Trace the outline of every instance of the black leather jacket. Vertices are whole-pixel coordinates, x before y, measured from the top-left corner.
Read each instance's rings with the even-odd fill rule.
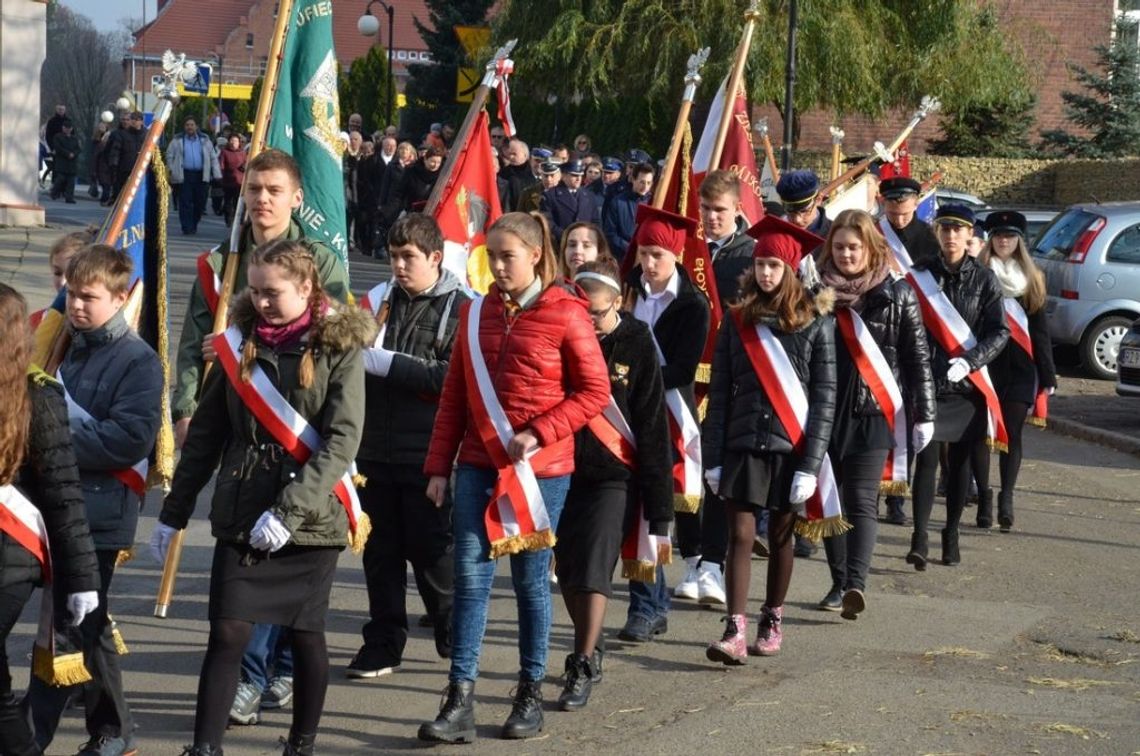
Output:
[[[703,459],[706,470],[722,466],[725,451],[757,453],[791,453],[793,449],[787,432],[777,416],[744,349],[735,320],[727,314],[720,327],[713,365],[707,411],[702,430]],[[830,315],[820,314],[810,324],[795,332],[782,332],[775,323],[768,323],[785,351],[808,398],[807,443],[803,454],[796,462],[796,471],[817,475],[831,438],[835,410],[836,380],[834,321]]]
[[[970,328],[976,340],[975,346],[962,355],[968,362],[972,370],[976,370],[992,361],[1004,348],[1010,336],[1005,317],[1000,286],[992,271],[978,264],[974,258],[966,257],[955,271],[948,270],[941,255],[915,263],[915,270],[928,270],[938,283],[940,288]],[[954,384],[945,380],[950,358],[927,329],[931,352],[931,365],[939,397],[954,394],[967,394],[976,390],[967,378]]]

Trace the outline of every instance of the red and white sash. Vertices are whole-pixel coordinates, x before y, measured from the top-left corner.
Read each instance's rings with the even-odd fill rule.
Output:
[[[216,314],[222,288],[222,281],[218,274],[209,264],[209,256],[219,250],[219,246],[200,254],[196,260],[198,281],[207,306],[211,314]]]
[[[765,393],[790,440],[795,454],[802,454],[806,445],[806,432],[809,410],[808,399],[784,348],[769,327],[759,323],[751,327],[744,324],[742,316],[738,310],[733,310],[732,315],[744,349]],[[797,522],[797,532],[813,540],[845,532],[851,526],[844,520],[838,490],[829,456],[825,452],[817,477],[817,488],[805,504],[805,521]]]
[[[479,339],[479,329],[485,298],[479,297],[468,307],[466,337],[461,343],[464,354],[467,402],[480,437],[499,474],[491,494],[485,517],[491,559],[524,551],[537,551],[554,546],[555,536],[531,460],[541,465],[552,455],[551,447],[541,449],[520,461],[512,461],[506,450],[516,432],[505,413],[492,382]]]
[[[1024,351],[1034,365],[1034,388],[1035,402],[1027,422],[1036,426],[1045,427],[1048,414],[1048,392],[1039,384],[1032,341],[1029,331],[1028,318],[1023,308],[1015,298],[1003,297],[1003,304],[1012,340]]]
[[[34,555],[41,566],[45,582],[51,581],[50,551],[45,522],[39,509],[32,504],[14,485],[1,485],[0,490],[0,530]]]
[[[673,466],[674,494],[674,507],[676,512],[695,513],[699,511],[703,491],[702,474],[702,458],[700,426],[678,388],[665,390],[665,401],[669,416],[670,440],[678,459]],[[665,365],[665,358],[651,327],[650,330],[660,365]]]
[[[923,270],[915,270],[909,254],[886,217],[880,219],[879,226],[896,260],[917,295],[922,312],[925,325],[943,350],[952,358],[959,357],[974,347],[977,341],[969,326],[943,292],[930,272]],[[987,409],[987,440],[991,448],[1000,451],[1008,450],[1008,438],[997,394],[986,367],[982,367],[968,374],[968,379],[983,396]]]
[[[907,426],[902,395],[889,364],[860,316],[849,308],[839,308],[835,312],[838,329],[845,345],[863,381],[868,387],[883,413],[894,442],[894,448],[890,450],[883,471],[881,489],[886,495],[904,495],[908,494],[907,443]]]
[[[256,419],[270,434],[299,464],[303,464],[325,444],[318,432],[289,402],[259,365],[254,364],[248,384],[241,379],[241,351],[243,339],[240,329],[236,325],[215,336],[213,342],[219,361],[237,394]],[[357,553],[362,549],[371,526],[361,507],[354,480],[355,468],[353,463],[338,480],[332,491],[345,509],[350,527],[350,544]]]
[[[639,502],[637,522],[627,530],[621,549],[623,578],[649,583],[655,582],[657,565],[671,563],[671,539],[667,536],[656,536],[651,534],[643,503]],[[611,395],[609,402],[600,414],[591,419],[587,426],[597,439],[604,446],[623,464],[631,470],[636,470],[636,439],[624,416]]]
[[[145,497],[147,489],[147,478],[149,470],[149,459],[145,458],[128,468],[109,471],[112,476],[141,498]],[[63,383],[62,376],[58,371],[55,378],[63,389],[69,418],[83,422],[94,420],[89,412],[75,401]]]

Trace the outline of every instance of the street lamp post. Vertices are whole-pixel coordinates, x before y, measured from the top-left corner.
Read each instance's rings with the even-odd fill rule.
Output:
[[[394,125],[394,114],[395,102],[393,65],[394,29],[394,8],[384,0],[369,0],[364,13],[359,19],[357,24],[358,30],[362,35],[369,36],[377,35],[379,31],[379,22],[372,14],[372,6],[377,3],[383,8],[387,15],[388,23],[387,63],[388,97],[387,109],[388,121],[387,125]]]

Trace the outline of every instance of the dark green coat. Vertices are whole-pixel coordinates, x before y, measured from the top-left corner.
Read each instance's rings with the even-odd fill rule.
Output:
[[[357,308],[338,306],[294,346],[277,351],[258,345],[257,361],[291,405],[303,415],[324,440],[324,447],[302,466],[284,451],[249,411],[220,367],[208,375],[160,520],[170,526],[184,529],[193,512],[198,494],[217,468],[218,474],[210,515],[213,536],[222,541],[246,543],[253,524],[268,509],[278,515],[293,534],[291,543],[304,546],[346,546],[349,525],[343,506],[332,493],[335,482],[348,470],[357,452],[362,432],[365,404],[363,362],[360,349],[373,342],[376,326],[368,313]],[[232,319],[249,339],[256,319],[247,291],[235,300]],[[299,387],[298,370],[303,353],[313,349],[316,375],[310,388]]]

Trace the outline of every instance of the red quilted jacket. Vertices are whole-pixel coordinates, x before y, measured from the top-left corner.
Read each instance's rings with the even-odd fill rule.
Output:
[[[423,472],[430,476],[449,476],[458,450],[458,462],[482,468],[494,468],[468,410],[464,350],[470,306],[482,303],[479,342],[498,397],[515,432],[528,429],[535,434],[543,448],[551,447],[547,463],[535,469],[537,477],[557,477],[574,472],[574,433],[602,411],[609,398],[610,387],[607,367],[583,299],[557,285],[548,286],[529,307],[509,318],[498,288],[493,285],[486,297],[463,308]]]

